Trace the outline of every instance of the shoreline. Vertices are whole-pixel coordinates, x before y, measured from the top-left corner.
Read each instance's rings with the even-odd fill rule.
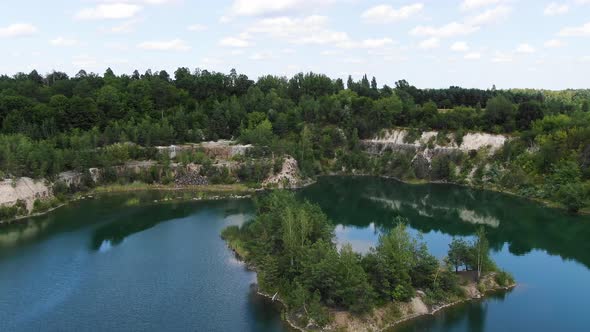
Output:
[[[464,188],[478,190],[494,192],[508,195],[543,205],[543,207],[561,210],[567,212],[567,209],[560,203],[549,200],[524,196],[512,191],[494,186],[490,187],[477,186],[469,184],[464,184],[455,182],[424,180],[405,180],[397,177],[384,175],[378,175],[363,173],[354,174],[344,173],[328,173],[330,174],[318,175],[318,177],[372,177],[386,179],[391,179],[405,184],[412,185],[446,184],[462,187]],[[572,215],[590,215],[590,206],[581,209]]]
[[[515,288],[518,284],[515,282],[507,286],[495,286],[491,289],[487,289],[481,292],[477,289],[477,282],[472,282],[465,286],[467,295],[467,287],[474,286],[478,293],[468,295],[464,298],[437,306],[434,308],[429,308],[427,312],[417,313],[410,313],[380,327],[375,330],[381,332],[386,331],[402,323],[427,316],[433,316],[439,312],[441,312],[448,308],[467,302],[477,300],[485,300],[488,294],[499,292],[507,292]],[[278,295],[272,302],[277,301],[283,306],[284,310],[281,316],[282,320],[295,330],[303,332],[315,331],[317,330],[309,330],[304,327],[299,326],[289,318],[288,307]],[[228,241],[221,239],[226,243],[226,247],[233,253],[240,263],[248,270],[257,273],[256,266],[248,264],[238,252],[232,247]],[[332,323],[318,331],[342,331],[343,326],[335,325],[333,321]],[[271,300],[273,296],[260,290],[256,283],[256,294]],[[481,277],[480,282],[487,278],[494,277],[496,272],[491,272]],[[420,296],[416,295],[410,302],[403,302],[403,305],[410,305],[414,299],[423,300]],[[374,312],[387,306],[373,309]],[[374,331],[370,326],[366,331]],[[368,321],[372,320],[369,317]],[[346,314],[350,314],[348,311]]]
[[[183,186],[152,184],[137,183],[126,185],[113,185],[99,186],[85,192],[79,192],[56,206],[44,211],[41,211],[26,215],[21,215],[10,219],[0,220],[0,227],[16,224],[22,222],[27,219],[44,215],[66,206],[75,201],[94,198],[94,195],[141,192],[148,192],[152,191],[159,192],[186,192],[203,193],[205,197],[194,197],[186,200],[193,200],[197,201],[227,199],[233,198],[238,199],[249,198],[254,193],[264,189],[256,189],[241,185],[231,184],[233,185],[203,185]],[[164,202],[164,200],[158,200],[157,202]]]
[[[25,219],[44,215],[65,206],[74,201],[102,194],[136,192],[146,191],[169,192],[201,192],[207,195],[214,194],[218,196],[200,198],[195,200],[212,200],[229,198],[233,195],[242,195],[238,198],[244,198],[251,197],[253,193],[269,190],[274,190],[277,188],[249,187],[242,184],[220,184],[194,185],[184,186],[155,184],[134,183],[125,185],[113,184],[96,187],[86,192],[74,193],[74,197],[48,210],[26,215],[17,216],[13,218],[4,220],[0,220],[0,227],[20,222]],[[422,180],[409,180],[387,175],[378,175],[363,173],[354,174],[346,173],[329,173],[317,175],[315,179],[302,182],[299,186],[288,188],[290,190],[300,190],[316,183],[318,177],[371,177],[394,180],[404,184],[413,185],[447,184],[470,189],[494,192],[508,195],[519,198],[542,205],[543,207],[561,210],[567,213],[566,207],[558,203],[548,200],[524,196],[512,191],[493,186],[489,187],[478,186],[453,182]],[[590,215],[590,208],[582,208],[574,215]]]

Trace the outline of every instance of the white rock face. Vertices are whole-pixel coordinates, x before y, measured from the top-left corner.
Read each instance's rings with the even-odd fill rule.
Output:
[[[44,181],[34,181],[33,179],[26,177],[17,179],[13,183],[13,180],[4,180],[0,182],[0,206],[13,206],[18,200],[22,200],[26,202],[27,209],[31,211],[33,207],[33,204],[36,199],[42,199],[51,197],[52,195],[51,189],[45,185]]]
[[[489,146],[493,152],[503,147],[504,143],[508,140],[506,136],[502,135],[495,135],[484,133],[469,133],[464,136],[462,144],[459,148],[463,150],[476,150],[480,148]]]
[[[301,178],[299,170],[297,161],[291,157],[287,157],[284,161],[280,172],[269,177],[263,181],[263,186],[275,185],[279,188],[293,188],[299,186],[301,182]]]
[[[487,147],[490,148],[490,152],[493,152],[501,148],[507,140],[507,137],[503,135],[496,135],[485,133],[469,133],[464,135],[462,144],[458,147],[453,134],[446,135],[450,143],[444,146],[442,146],[435,144],[434,149],[458,149],[463,151],[476,150]],[[421,136],[414,142],[405,142],[404,139],[408,134],[408,130],[402,129],[394,129],[385,132],[385,133],[382,137],[378,137],[362,141],[366,144],[380,144],[384,146],[414,147],[418,148],[426,146],[431,139],[436,138],[439,132],[431,131],[422,132]]]

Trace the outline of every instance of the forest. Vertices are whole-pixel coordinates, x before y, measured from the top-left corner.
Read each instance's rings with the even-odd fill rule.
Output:
[[[285,301],[291,313],[303,312],[301,326],[306,326],[310,319],[321,327],[329,322],[328,308],[340,308],[358,315],[370,312],[373,308],[396,302],[407,302],[413,297],[418,289],[424,291],[427,305],[448,303],[465,297],[462,282],[455,272],[460,267],[470,270],[477,270],[483,274],[495,271],[498,284],[505,287],[513,282],[512,277],[496,267],[489,255],[489,246],[482,227],[473,243],[456,238],[450,245],[446,263],[439,262],[429,251],[425,243],[409,234],[401,216],[395,221],[396,227],[380,235],[377,245],[364,255],[354,252],[349,243],[338,248],[334,240],[334,226],[318,206],[307,202],[298,201],[292,193],[278,190],[258,200],[256,218],[241,226],[231,226],[222,231],[222,236],[241,258],[256,269],[260,290],[268,294],[276,294]]]
[[[416,131],[435,130],[460,137],[468,132],[501,133],[513,138],[489,160],[482,161],[475,155],[433,161],[431,180],[460,182],[453,170],[481,164],[476,173],[480,186],[492,185],[524,196],[565,203],[574,212],[588,205],[590,186],[590,90],[571,90],[557,91],[520,89],[500,90],[493,86],[487,90],[452,87],[445,89],[419,89],[405,80],[379,85],[376,78],[365,75],[359,80],[332,79],[323,74],[301,73],[290,78],[268,75],[254,80],[232,69],[229,74],[197,69],[179,68],[171,75],[165,70],[116,75],[110,68],[101,75],[80,70],[73,78],[62,72],[52,72],[42,76],[36,71],[0,77],[0,175],[5,178],[24,176],[53,179],[58,173],[68,170],[84,171],[91,167],[107,168],[131,160],[157,159],[155,146],[223,139],[232,139],[262,147],[271,152],[296,157],[303,174],[310,177],[337,171],[355,170],[371,174],[405,173],[400,178],[421,177],[407,169],[405,157],[388,155],[375,159],[362,151],[360,140],[378,135],[381,130],[396,127],[406,127]]]

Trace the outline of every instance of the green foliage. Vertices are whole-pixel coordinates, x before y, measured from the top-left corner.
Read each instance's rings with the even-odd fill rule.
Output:
[[[492,89],[484,90],[453,87],[446,89],[420,89],[403,80],[395,81],[395,87],[378,88],[377,79],[364,76],[358,81],[348,78],[346,90],[341,79],[333,80],[322,74],[300,73],[288,78],[266,75],[254,81],[234,70],[224,73],[178,68],[172,78],[165,70],[116,76],[110,69],[102,76],[81,71],[74,78],[57,71],[42,77],[36,72],[0,77],[0,174],[7,177],[55,178],[58,173],[70,170],[84,171],[90,167],[109,168],[133,160],[160,160],[165,166],[168,161],[160,157],[154,147],[221,139],[234,139],[253,144],[258,157],[271,158],[288,154],[296,158],[303,174],[310,177],[335,171],[340,172],[388,175],[406,179],[423,178],[468,183],[471,170],[476,169],[472,184],[497,187],[526,195],[567,203],[569,192],[583,193],[572,204],[572,212],[587,205],[585,190],[590,180],[590,90],[553,91],[522,89],[502,90]],[[428,174],[424,163],[396,152],[377,160],[363,152],[362,139],[374,137],[381,131],[396,126],[409,127],[405,142],[414,142],[424,130],[439,130],[439,135],[428,143],[429,147],[449,144],[447,134],[454,130],[454,140],[460,145],[465,131],[507,133],[512,137],[500,155],[483,157],[469,161],[440,158],[433,160],[433,173]],[[190,163],[207,164],[207,158],[201,153],[179,153],[177,160],[184,164]],[[564,161],[577,165],[581,175],[565,182],[561,179]],[[211,172],[216,183],[232,182],[228,172],[221,169]],[[170,174],[143,174],[147,181],[171,181]],[[259,172],[249,166],[243,170],[243,179],[260,179]],[[123,182],[140,179],[131,174]],[[460,178],[455,178],[457,167],[461,170]]]
[[[498,271],[495,275],[495,280],[497,284],[503,287],[506,287],[514,284],[515,281],[512,275],[507,272],[502,270],[503,271]]]
[[[468,244],[463,239],[459,239],[453,238],[452,242],[449,245],[449,249],[448,253],[447,260],[450,265],[454,267],[455,271],[458,271],[461,266],[467,266],[469,260],[470,252],[469,254],[470,249]]]
[[[14,218],[19,216],[23,216],[28,214],[28,212],[25,201],[20,200],[16,200],[18,201],[14,204],[10,206],[0,206],[0,220],[5,220]]]
[[[223,231],[222,236],[235,251],[257,268],[259,289],[271,294],[278,293],[288,306],[289,312],[303,314],[305,324],[312,321],[320,326],[327,324],[330,318],[327,307],[343,308],[357,314],[369,313],[376,304],[394,301],[408,301],[414,296],[415,288],[428,289],[444,294],[458,294],[458,280],[441,269],[437,260],[428,251],[425,244],[410,236],[402,219],[397,220],[398,226],[380,236],[378,245],[365,255],[354,253],[350,245],[344,245],[338,250],[333,238],[333,226],[317,206],[296,200],[293,194],[283,191],[275,191],[257,201],[257,217],[240,227],[230,226]]]

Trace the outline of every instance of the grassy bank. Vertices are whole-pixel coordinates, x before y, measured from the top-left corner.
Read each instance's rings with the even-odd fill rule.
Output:
[[[150,184],[135,182],[134,183],[121,185],[122,184],[114,184],[99,186],[91,190],[90,193],[94,193],[98,194],[103,193],[117,193],[139,191],[147,191],[151,190],[162,191],[185,191],[209,193],[222,194],[247,194],[255,192],[255,189],[242,184],[215,184],[205,185],[183,186],[154,184]]]
[[[217,184],[205,185],[183,186],[155,184],[149,184],[138,182],[128,184],[112,184],[99,186],[86,191],[78,192],[65,196],[61,194],[59,199],[55,197],[45,200],[35,200],[33,211],[27,212],[25,206],[9,207],[2,207],[5,217],[0,219],[0,225],[4,224],[8,224],[21,221],[31,217],[43,215],[64,206],[73,201],[90,197],[90,196],[103,194],[147,191],[176,192],[186,194],[179,198],[186,200],[200,200],[217,199],[248,196],[256,192],[256,189],[242,184]]]

